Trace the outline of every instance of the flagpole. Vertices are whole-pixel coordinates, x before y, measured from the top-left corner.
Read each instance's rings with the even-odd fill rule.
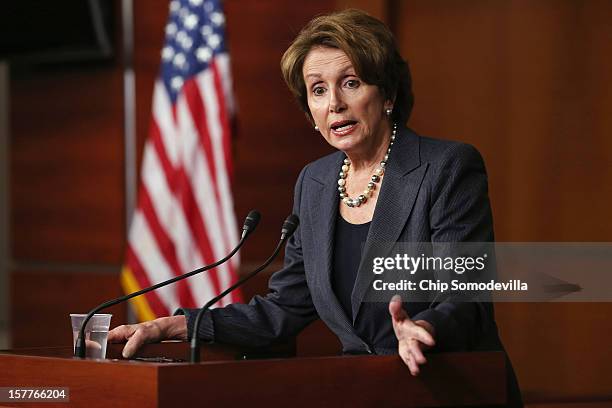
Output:
[[[137,169],[136,146],[137,139],[136,134],[136,109],[135,76],[133,65],[134,44],[133,9],[133,0],[122,0],[121,7],[122,7],[123,59],[123,90],[124,112],[124,133],[125,195],[125,237],[128,238],[129,230],[136,205],[137,177]],[[127,319],[129,323],[133,323],[137,321],[133,308],[129,306]]]

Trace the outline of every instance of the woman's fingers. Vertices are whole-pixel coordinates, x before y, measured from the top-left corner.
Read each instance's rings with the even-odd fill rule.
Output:
[[[107,342],[112,343],[120,343],[124,342],[130,338],[133,334],[137,325],[121,325],[109,331]]]
[[[181,315],[179,316],[164,317],[138,324],[118,326],[109,332],[108,338],[108,342],[115,343],[119,343],[126,342],[122,354],[124,358],[131,358],[141,346],[146,343],[151,343],[171,338],[185,340],[187,339],[187,326],[185,316]]]
[[[394,296],[389,303],[389,312],[392,319],[392,323],[398,342],[398,348],[400,356],[409,369],[412,375],[417,376],[420,372],[419,365],[425,364],[427,360],[423,354],[423,350],[435,346],[434,334],[433,326],[427,322],[420,320],[413,322],[403,308],[400,296]]]
[[[123,358],[129,358],[133,356],[136,352],[147,340],[147,334],[145,333],[146,329],[143,327],[138,328],[129,339],[123,349],[122,354]]]
[[[86,348],[88,351],[91,350],[101,350],[102,347],[101,344],[95,341],[90,340],[86,340]]]
[[[402,359],[406,362],[410,370],[411,374],[417,376],[420,372],[419,366],[428,362],[423,353],[423,350],[435,344],[432,336],[423,328],[410,321],[401,324],[402,328],[398,329],[403,333],[397,337],[400,350],[404,350]]]
[[[408,348],[409,352],[412,356],[417,364],[425,364],[427,361],[425,357],[417,340],[413,339],[412,339],[408,341]]]
[[[395,294],[389,303],[389,312],[392,318],[393,323],[401,322],[410,318],[406,312],[402,306],[401,296]]]
[[[409,364],[408,366],[410,371],[413,376],[417,376],[420,372],[419,366],[418,365],[415,361],[412,355],[410,353],[409,360]]]
[[[399,352],[400,356],[406,365],[409,369],[410,373],[414,376],[418,375],[420,372],[418,365],[410,351],[409,347],[404,343],[399,346]]]
[[[392,322],[395,333],[398,340],[410,339],[413,338],[419,341],[429,347],[435,346],[435,342],[434,338],[431,333],[421,326],[406,317],[407,318],[399,322],[392,318]]]
[[[146,322],[137,325],[137,328],[129,338],[123,350],[122,354],[124,358],[129,358],[135,354],[136,352],[143,344],[148,343],[156,342],[162,339],[162,333],[156,319],[152,321]]]
[[[117,343],[126,342],[122,352],[123,358],[129,358],[134,355],[139,348],[144,344],[154,342],[161,340],[162,334],[161,330],[156,321],[151,321],[133,325],[123,325],[115,328],[109,332],[108,341],[112,343]]]
[[[428,347],[432,347],[435,345],[435,341],[433,337],[427,330],[410,320],[407,320],[400,323],[393,324],[395,329],[398,340],[403,339],[415,339],[428,346]]]
[[[405,336],[406,332],[405,328],[402,326],[405,324],[409,326],[412,322],[409,317],[407,313],[404,309],[402,305],[401,297],[399,295],[395,295],[391,300],[388,307],[390,315],[391,315],[393,328],[397,338],[400,340]]]
[[[399,352],[402,359],[409,369],[411,374],[415,376],[419,375],[420,371],[419,365],[427,363],[427,361],[422,352],[418,341],[414,339],[410,339],[408,340],[404,340],[400,343],[399,348]]]
[[[410,329],[410,337],[415,339],[429,347],[433,347],[435,345],[435,341],[432,335],[424,328],[413,323],[413,325]]]

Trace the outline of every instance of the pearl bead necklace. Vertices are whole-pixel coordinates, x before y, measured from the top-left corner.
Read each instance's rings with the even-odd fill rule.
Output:
[[[338,185],[339,196],[343,203],[350,207],[358,207],[365,203],[372,196],[377,184],[379,183],[384,173],[388,158],[397,133],[397,125],[395,122],[394,124],[389,146],[383,160],[379,164],[367,185],[366,189],[358,197],[354,198],[349,197],[346,191],[346,180],[351,164],[349,159],[345,157],[341,170],[339,174]]]

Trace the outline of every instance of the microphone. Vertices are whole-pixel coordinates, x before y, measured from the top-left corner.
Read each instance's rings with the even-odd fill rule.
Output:
[[[85,328],[88,322],[94,314],[104,309],[123,302],[135,297],[168,285],[216,267],[226,262],[233,257],[246,241],[246,238],[254,231],[258,224],[261,217],[259,212],[255,210],[251,210],[245,219],[242,230],[242,235],[240,240],[234,249],[225,257],[219,260],[214,263],[159,283],[154,285],[118,298],[107,301],[94,308],[88,313],[81,326],[77,340],[74,355],[79,358],[86,358]]]
[[[260,266],[252,272],[247,275],[228,288],[217,296],[208,301],[196,316],[190,348],[190,362],[195,363],[200,361],[200,351],[198,334],[201,321],[205,313],[213,305],[228,294],[249,280],[267,267],[274,259],[278,254],[284,243],[293,235],[299,224],[299,219],[297,215],[291,214],[284,222],[281,231],[281,236],[279,241],[271,256]]]
[[[259,223],[261,217],[259,212],[255,210],[251,210],[245,219],[243,226],[243,230],[242,237],[244,237],[249,234],[253,232]]]
[[[293,214],[291,214],[291,215],[287,217],[282,226],[281,233],[281,240],[283,240],[290,237],[295,231],[299,225],[299,219],[297,215]]]

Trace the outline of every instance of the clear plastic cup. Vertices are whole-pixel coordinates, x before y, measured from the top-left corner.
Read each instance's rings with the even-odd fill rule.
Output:
[[[88,322],[85,330],[86,348],[86,358],[104,359],[106,354],[107,342],[108,335],[112,314],[94,314]],[[73,338],[73,352],[76,347],[76,343],[82,323],[87,315],[88,314],[70,314],[72,326]]]

